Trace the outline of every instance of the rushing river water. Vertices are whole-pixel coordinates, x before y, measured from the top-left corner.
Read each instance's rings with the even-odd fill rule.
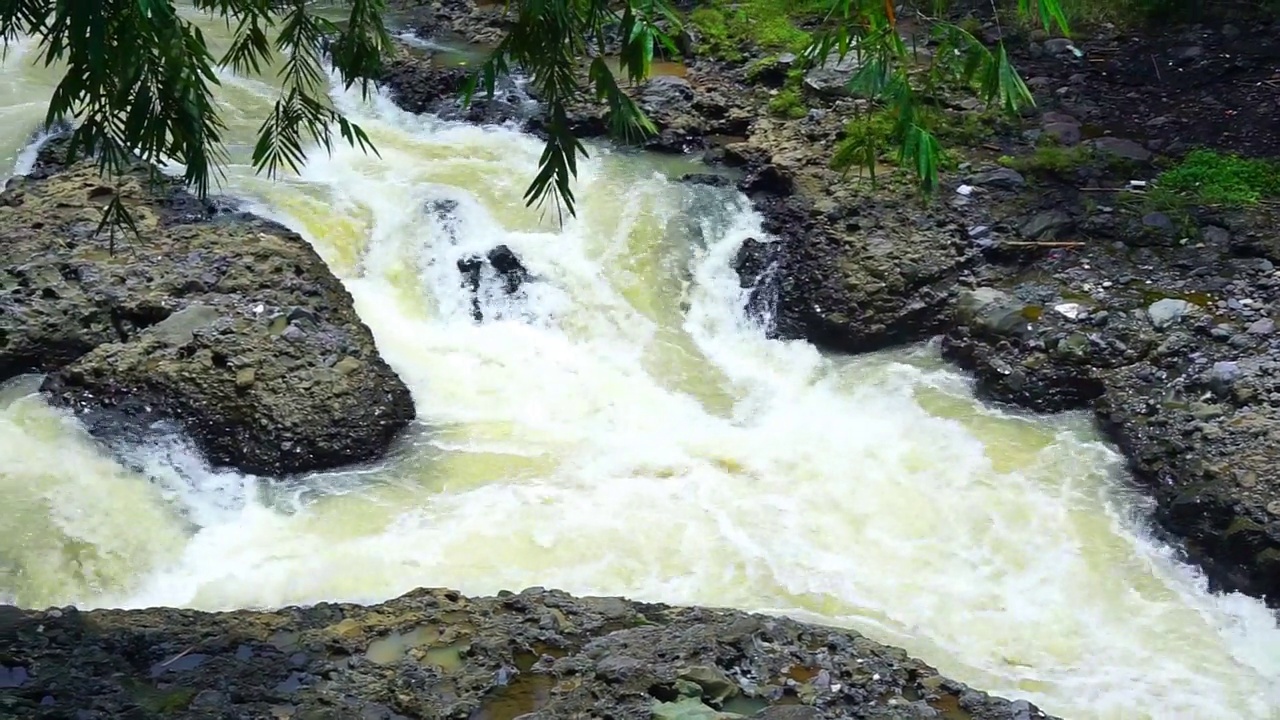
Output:
[[[589,593],[777,612],[852,627],[917,654],[948,674],[984,689],[1030,699],[1067,718],[1280,718],[1280,636],[1274,616],[1252,599],[1209,595],[1197,575],[1147,535],[1116,456],[1080,416],[1024,417],[986,408],[973,398],[968,381],[924,348],[849,359],[824,356],[807,344],[769,341],[741,315],[742,296],[729,262],[742,239],[759,233],[759,220],[736,193],[673,184],[668,163],[602,152],[581,167],[581,215],[561,228],[520,202],[541,148],[537,140],[510,130],[450,124],[401,112],[381,96],[368,104],[335,91],[335,101],[371,132],[382,158],[341,147],[331,158],[316,153],[300,175],[272,184],[242,164],[231,168],[229,191],[305,234],[348,286],[386,357],[414,392],[421,420],[399,452],[377,467],[313,477],[292,485],[210,470],[181,445],[135,449],[150,472],[137,475],[100,451],[70,419],[44,406],[28,377],[0,389],[0,594],[21,605],[259,607],[337,599],[372,603],[420,586],[451,586],[473,594],[538,585]],[[21,172],[57,71],[31,65],[26,45],[17,45],[0,75],[0,162]],[[510,245],[540,279],[518,298],[487,297],[485,324],[473,324],[454,261],[500,243]],[[272,89],[266,83],[227,75],[222,92],[236,160],[244,162]],[[457,201],[455,217],[445,221],[423,209],[440,200]],[[205,21],[208,36],[225,40],[225,27]]]

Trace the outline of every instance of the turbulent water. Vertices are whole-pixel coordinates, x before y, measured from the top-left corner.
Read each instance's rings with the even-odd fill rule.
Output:
[[[1274,617],[1253,599],[1208,595],[1199,577],[1148,536],[1118,460],[1080,416],[1014,417],[976,402],[967,380],[925,348],[851,359],[824,356],[807,344],[769,341],[741,313],[743,299],[729,262],[743,238],[760,235],[758,216],[733,192],[680,186],[654,161],[599,151],[581,170],[581,215],[561,227],[520,202],[541,148],[537,140],[510,130],[443,123],[335,91],[335,101],[371,132],[382,158],[345,149],[315,154],[300,175],[272,184],[242,165],[231,168],[229,191],[305,234],[348,286],[386,357],[414,392],[420,421],[398,452],[378,466],[284,483],[209,470],[182,444],[136,448],[141,475],[99,451],[71,419],[47,408],[33,392],[38,377],[10,382],[0,393],[0,594],[21,605],[259,607],[333,599],[373,602],[426,584],[482,593],[532,586],[777,612],[851,627],[915,653],[958,679],[1076,718],[1280,718],[1280,635]],[[21,173],[57,70],[31,66],[27,45],[12,46],[0,80],[0,161]],[[455,262],[500,243],[515,249],[538,280],[516,297],[485,294],[486,323],[474,325]],[[240,163],[271,97],[268,83],[224,75],[223,104]],[[226,29],[209,22],[205,32],[223,38]]]

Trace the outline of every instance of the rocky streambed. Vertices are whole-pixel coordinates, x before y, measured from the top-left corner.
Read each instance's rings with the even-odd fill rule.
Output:
[[[0,606],[0,717],[101,719],[130,718],[428,719],[651,718],[682,720],[865,718],[971,718],[975,720],[1029,720],[1048,717],[1026,702],[997,699],[951,681],[902,652],[853,633],[745,613],[636,603],[618,598],[580,598],[540,589],[486,598],[467,598],[451,590],[420,590],[376,606],[326,604],[267,613],[244,611],[212,614],[169,609],[79,612],[71,608],[33,613]]]
[[[1023,119],[1000,118],[969,98],[949,100],[942,136],[959,158],[936,198],[926,204],[900,181],[871,188],[829,168],[832,150],[870,106],[843,90],[857,64],[834,64],[802,74],[799,113],[770,110],[782,93],[794,92],[794,56],[746,46],[735,62],[708,57],[689,36],[683,74],[654,78],[633,93],[661,131],[646,147],[665,152],[700,151],[709,161],[741,169],[739,188],[751,196],[776,242],[746,242],[736,264],[770,333],[848,352],[861,352],[941,336],[944,355],[975,373],[978,390],[993,401],[1039,411],[1088,409],[1128,458],[1137,480],[1155,503],[1153,517],[1162,533],[1205,571],[1213,587],[1280,602],[1280,396],[1273,390],[1280,367],[1280,282],[1275,205],[1187,208],[1182,218],[1151,210],[1129,181],[1147,181],[1195,146],[1268,156],[1279,144],[1274,58],[1280,54],[1272,24],[1206,24],[1161,30],[1157,36],[1096,27],[1071,40],[1003,30],[1038,104]],[[411,109],[458,112],[455,89],[464,73],[408,54],[391,67],[386,80],[400,102]],[[417,33],[488,40],[501,24],[501,9],[458,1],[408,4],[402,15]],[[468,111],[477,122],[521,118],[519,103],[499,97]],[[600,109],[582,106],[572,118],[580,133],[604,133]],[[990,23],[981,32],[991,42],[1003,32]]]
[[[732,63],[691,55],[683,77],[659,77],[636,92],[662,130],[651,149],[703,152],[713,161],[737,167],[775,242],[747,242],[736,264],[758,307],[774,313],[770,332],[854,353],[941,335],[945,354],[974,372],[980,390],[995,401],[1041,410],[1092,408],[1156,502],[1155,519],[1221,589],[1242,590],[1280,603],[1280,511],[1272,377],[1280,368],[1273,314],[1279,302],[1273,224],[1264,211],[1198,214],[1192,234],[1096,192],[1153,171],[1153,155],[1177,143],[1136,136],[1132,119],[1085,90],[1107,76],[1046,44],[1026,45],[1042,110],[1012,136],[990,139],[1006,153],[1028,152],[1025,132],[1048,132],[1089,153],[1059,179],[1015,171],[978,152],[947,178],[941,199],[927,206],[893,185],[871,193],[828,169],[829,153],[859,102],[839,93],[839,68],[806,83],[803,117],[775,118],[766,109],[789,73],[789,59],[758,52]],[[547,718],[1040,718],[1039,709],[965,688],[899,651],[850,632],[736,612],[652,605],[536,590],[493,598],[467,598],[449,590],[422,590],[372,607],[328,604],[268,612],[0,610],[0,713],[18,717]],[[114,256],[89,231],[109,193],[87,167],[62,167],[52,150],[0,197],[0,223],[7,241],[0,311],[0,376],[41,370],[51,399],[76,409],[103,438],[152,430],[156,420],[178,421],[213,462],[284,475],[370,459],[414,416],[409,393],[381,359],[340,284],[301,239],[276,224],[196,202],[178,190],[145,191],[141,174],[119,186],[143,211],[144,234],[162,250],[140,259],[125,242]],[[524,117],[533,131],[539,123],[516,92],[462,112],[454,97],[462,72],[406,53],[386,77],[404,107],[487,121]],[[400,8],[414,30],[491,41],[501,26],[497,9],[453,0]],[[580,132],[602,133],[599,109],[584,106],[574,115]],[[1086,139],[1084,129],[1111,120],[1128,135]],[[1121,42],[1101,36],[1081,43],[1086,59]],[[1236,41],[1211,33],[1201,46]],[[1181,46],[1157,49],[1174,60]]]

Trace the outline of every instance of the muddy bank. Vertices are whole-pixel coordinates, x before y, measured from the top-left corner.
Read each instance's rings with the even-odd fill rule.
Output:
[[[73,409],[94,434],[108,441],[132,442],[169,424],[179,426],[213,464],[277,476],[366,461],[378,456],[415,415],[408,389],[378,354],[371,333],[356,314],[350,295],[303,238],[279,225],[217,205],[201,203],[171,183],[152,191],[144,168],[136,168],[114,188],[103,184],[91,164],[63,165],[59,142],[45,147],[31,175],[11,179],[0,200],[0,381],[25,372],[48,373],[42,389],[52,403]],[[118,238],[114,254],[107,232],[95,236],[102,209],[118,190],[132,209],[141,237]]]
[[[1280,46],[1274,26],[1264,22],[1166,28],[1155,34],[1089,28],[1071,41],[1005,29],[1006,39],[1039,106],[1022,118],[1004,118],[960,96],[949,100],[941,138],[955,153],[937,197],[924,203],[890,167],[875,189],[830,169],[831,153],[869,106],[842,89],[857,68],[841,65],[797,74],[792,56],[745,47],[740,61],[722,62],[690,46],[679,77],[658,77],[631,91],[661,130],[650,149],[701,153],[708,160],[742,168],[741,189],[753,198],[772,237],[746,243],[736,262],[753,307],[775,337],[808,339],[829,348],[857,353],[942,335],[945,355],[975,373],[979,391],[993,400],[1036,410],[1093,409],[1101,426],[1129,458],[1136,477],[1156,500],[1155,520],[1220,589],[1245,591],[1280,606],[1280,395],[1271,390],[1280,361],[1280,301],[1273,205],[1249,209],[1195,208],[1176,217],[1153,211],[1127,183],[1151,179],[1191,148],[1203,146],[1266,156],[1280,148],[1280,80],[1273,73]],[[402,59],[387,77],[394,95],[409,109],[436,111],[455,102],[451,90],[463,75],[419,57]],[[459,10],[461,0],[415,5],[402,15],[418,35],[489,38],[502,21],[497,6]],[[603,134],[600,109],[584,106],[572,113],[578,132]],[[539,119],[525,110],[469,119],[519,119],[536,132]],[[990,23],[979,34],[992,41],[1001,30]]]
[[[579,598],[539,588],[492,598],[466,598],[453,591],[423,589],[376,606],[329,604],[267,612],[202,613],[169,609],[80,612],[70,609],[35,612],[0,606],[0,716],[30,718],[326,718],[341,719],[464,718],[486,720],[553,718],[817,720],[821,718],[965,718],[975,720],[1035,720],[1049,717],[1025,701],[1008,702],[947,679],[925,664],[852,632],[730,611],[673,608],[612,598]]]

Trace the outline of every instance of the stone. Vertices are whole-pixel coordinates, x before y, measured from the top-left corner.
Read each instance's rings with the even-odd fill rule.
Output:
[[[1070,216],[1063,210],[1055,209],[1040,212],[1024,222],[1020,229],[1021,234],[1028,239],[1041,240],[1048,240],[1057,238],[1073,229],[1074,223]]]
[[[849,85],[855,75],[862,68],[862,63],[857,53],[851,52],[841,60],[836,52],[830,53],[823,64],[813,67],[806,72],[803,81],[806,88],[820,95],[832,97],[849,97],[855,95]]]
[[[997,335],[1015,334],[1026,329],[1029,323],[1025,312],[1026,306],[1004,291],[988,287],[981,287],[971,290],[960,291],[955,311],[961,319],[986,332]]]
[[[1174,235],[1177,231],[1176,226],[1172,219],[1166,214],[1159,212],[1151,212],[1144,215],[1141,220],[1143,227],[1151,231],[1164,235]]]
[[[207,305],[199,304],[194,304],[174,313],[164,320],[150,328],[147,332],[153,334],[168,345],[176,347],[185,345],[193,339],[195,331],[204,327],[211,325],[221,317],[221,313],[216,309]]]
[[[10,277],[43,290],[34,294],[0,292],[0,354],[0,374],[31,367],[47,373],[40,389],[51,404],[73,411],[87,430],[110,448],[147,441],[160,432],[183,431],[210,464],[265,476],[292,475],[376,459],[416,414],[409,391],[379,355],[371,332],[356,314],[350,294],[305,239],[282,226],[245,213],[213,216],[205,203],[173,184],[150,188],[145,165],[138,164],[117,186],[120,198],[136,209],[142,237],[119,240],[116,254],[109,254],[108,239],[87,233],[68,243],[67,228],[96,224],[102,210],[91,192],[101,184],[92,163],[64,164],[65,142],[58,138],[41,149],[31,175],[12,179],[0,199],[0,264]],[[361,359],[360,371],[335,379],[323,359],[341,352]]]
[[[779,705],[766,708],[751,716],[755,720],[821,720],[821,713],[813,707],[805,705]]]
[[[1012,190],[1020,189],[1026,185],[1025,178],[1017,171],[1011,168],[1000,167],[968,177],[967,182],[974,185],[991,187]]]
[[[663,75],[654,77],[645,84],[639,95],[638,103],[646,113],[657,115],[672,115],[686,112],[689,105],[695,99],[695,92],[688,80],[677,76]]]
[[[1050,38],[1044,41],[1043,46],[1044,51],[1053,56],[1072,54],[1076,49],[1071,40],[1067,38]]]
[[[1267,512],[1274,516],[1280,517],[1280,501],[1273,501],[1266,506]]]
[[[1232,361],[1219,361],[1214,363],[1208,372],[1207,379],[1209,387],[1218,395],[1225,395],[1240,376],[1241,372],[1238,362]]]
[[[1192,307],[1188,301],[1174,298],[1165,298],[1152,303],[1148,308],[1148,314],[1153,325],[1158,329],[1164,329],[1180,320]]]
[[[1153,154],[1140,143],[1127,139],[1107,136],[1085,141],[1084,145],[1103,155],[1138,162],[1148,162]]]
[[[256,380],[256,371],[251,368],[243,368],[236,372],[235,385],[237,389],[243,390],[252,386]]]
[[[1249,334],[1263,336],[1268,336],[1274,334],[1276,330],[1276,324],[1271,318],[1262,318],[1251,323],[1246,330]]]
[[[718,705],[739,693],[739,689],[736,683],[731,680],[721,671],[716,668],[708,666],[695,666],[681,672],[678,678],[696,683],[702,690],[702,697],[714,704]]]
[[[1042,129],[1045,135],[1053,138],[1059,145],[1068,147],[1077,145],[1081,142],[1082,134],[1080,125],[1075,123],[1051,123],[1044,125]]]
[[[1209,225],[1202,229],[1202,237],[1205,242],[1217,245],[1220,244],[1227,244],[1230,240],[1230,233],[1225,229],[1218,226]]]

